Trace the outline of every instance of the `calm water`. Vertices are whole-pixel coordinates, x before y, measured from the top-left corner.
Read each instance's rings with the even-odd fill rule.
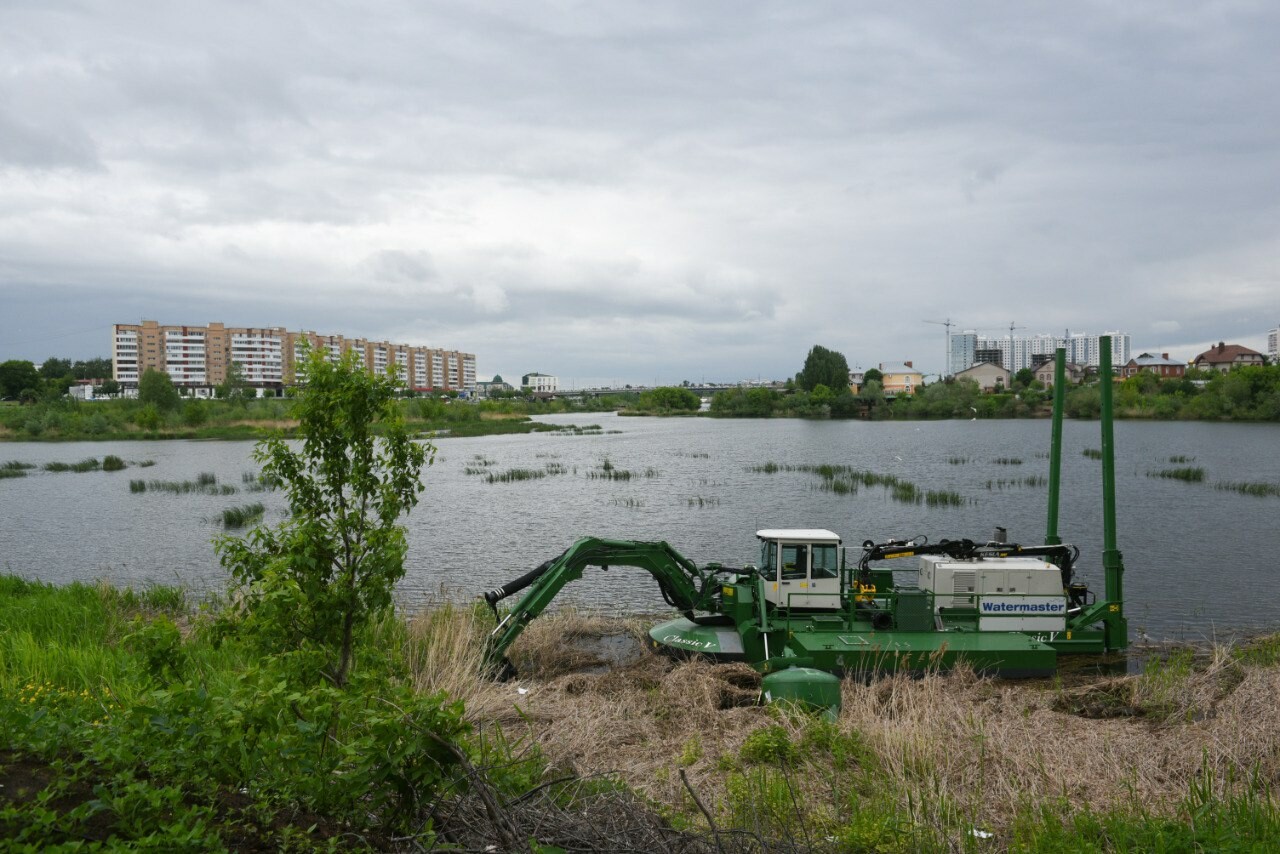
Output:
[[[755,530],[767,527],[828,527],[852,543],[916,535],[987,540],[996,525],[1006,527],[1013,542],[1036,543],[1045,535],[1045,488],[999,487],[995,481],[1047,475],[1048,421],[882,423],[623,418],[595,414],[547,419],[564,424],[598,424],[614,434],[506,436],[440,440],[436,464],[426,472],[427,492],[408,521],[410,550],[400,597],[407,605],[442,596],[463,599],[510,580],[585,535],[665,540],[696,561],[739,565],[756,559]],[[1280,626],[1280,498],[1257,498],[1213,489],[1215,481],[1280,481],[1280,426],[1123,422],[1116,425],[1119,544],[1126,560],[1126,600],[1135,637],[1143,631],[1156,639],[1200,639]],[[181,584],[194,589],[219,589],[226,581],[210,543],[222,531],[213,518],[224,508],[262,500],[270,522],[282,518],[281,496],[261,493],[221,497],[129,492],[129,478],[185,480],[207,471],[238,487],[243,472],[255,471],[248,442],[134,442],[126,443],[0,443],[0,460],[68,462],[115,453],[130,461],[155,460],[155,466],[115,473],[31,473],[25,478],[0,480],[0,569],[53,582],[105,578],[119,584]],[[1097,423],[1066,423],[1060,534],[1081,548],[1080,575],[1100,591],[1101,495],[1098,464],[1081,451],[1100,447]],[[931,508],[896,503],[878,486],[842,497],[817,490],[818,478],[804,473],[758,474],[748,468],[769,461],[785,464],[839,463],[905,478],[924,488],[953,490],[977,501],[961,507]],[[614,610],[666,611],[652,580],[640,570],[617,568],[605,575],[593,568],[559,600]],[[480,455],[497,471],[560,464],[568,473],[530,481],[491,484],[463,472]],[[1206,483],[1193,484],[1147,477],[1147,471],[1171,467],[1173,455],[1185,455],[1207,471]],[[606,460],[636,474],[629,482],[589,478]],[[996,464],[1001,457],[1020,458],[1022,465]]]

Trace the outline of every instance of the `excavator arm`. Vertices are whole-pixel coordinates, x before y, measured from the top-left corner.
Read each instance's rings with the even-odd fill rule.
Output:
[[[497,615],[497,603],[509,596],[528,590],[490,633],[485,654],[485,665],[500,668],[502,676],[510,676],[514,670],[505,658],[506,652],[528,623],[541,614],[565,585],[580,578],[586,566],[630,566],[646,570],[655,578],[666,601],[692,619],[694,612],[711,610],[720,588],[718,577],[722,572],[734,572],[712,564],[702,569],[666,543],[588,538],[579,539],[562,554],[503,586],[484,593],[483,597]]]

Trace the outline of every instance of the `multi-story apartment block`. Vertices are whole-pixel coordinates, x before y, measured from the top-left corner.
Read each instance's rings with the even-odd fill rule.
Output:
[[[948,346],[947,375],[953,376],[969,368],[977,362],[976,353],[978,336],[975,330],[966,330],[960,333],[951,334],[948,338]]]
[[[292,333],[282,327],[264,328],[225,327],[220,322],[201,326],[161,326],[155,321],[144,321],[140,324],[116,324],[112,336],[113,377],[124,386],[136,385],[148,367],[165,372],[180,387],[207,390],[226,381],[231,365],[236,365],[242,379],[255,388],[270,391],[295,383],[303,354],[308,348],[323,351],[332,362],[347,352],[355,352],[368,370],[381,373],[395,366],[408,388],[418,391],[475,391],[475,355],[456,351],[302,331]]]
[[[1052,358],[1057,348],[1065,348],[1068,362],[1097,368],[1100,358],[1099,338],[1108,337],[1112,338],[1112,361],[1114,367],[1122,367],[1130,361],[1131,336],[1118,331],[1095,334],[1080,334],[1016,336],[1010,335],[998,338],[981,337],[971,330],[950,336],[948,351],[948,372],[954,375],[981,361],[998,364],[1014,373],[1025,368],[1036,368]]]
[[[1277,364],[1280,357],[1280,325],[1268,331],[1267,348],[1267,352],[1268,358],[1271,364]]]

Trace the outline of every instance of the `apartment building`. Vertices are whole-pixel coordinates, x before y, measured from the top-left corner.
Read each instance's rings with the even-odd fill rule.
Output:
[[[296,369],[307,347],[325,352],[332,362],[353,350],[369,371],[381,373],[396,365],[408,388],[418,391],[475,391],[475,355],[456,351],[302,331],[292,332],[282,327],[225,327],[221,322],[200,326],[168,326],[145,320],[138,324],[115,324],[112,334],[113,377],[124,386],[136,385],[148,367],[167,373],[176,386],[207,390],[226,381],[231,365],[236,364],[243,379],[251,386],[268,392],[296,383]]]
[[[1280,326],[1268,330],[1267,341],[1267,354],[1271,364],[1277,364],[1280,357]]]
[[[1100,338],[1108,337],[1112,338],[1112,363],[1117,369],[1130,362],[1131,336],[1119,331],[1112,331],[1099,334],[1082,333],[1057,336],[1046,334],[990,338],[977,335],[973,329],[951,335],[948,341],[948,371],[953,376],[977,363],[986,362],[999,365],[1013,373],[1025,368],[1035,368],[1052,359],[1057,348],[1065,348],[1067,361],[1096,368],[1100,361]]]

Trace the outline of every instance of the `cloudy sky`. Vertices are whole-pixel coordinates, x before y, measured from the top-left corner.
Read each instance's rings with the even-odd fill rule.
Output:
[[[952,3],[690,2],[76,2],[0,0],[0,359],[107,355],[112,322],[268,324],[474,351],[480,376],[542,371],[576,384],[790,377],[814,343],[842,351],[856,367],[909,359],[929,373],[943,368],[943,320],[996,334],[1014,324],[1028,332],[1127,330],[1135,347],[1188,358],[1219,338],[1261,348],[1280,314],[1280,5],[1269,2]]]

